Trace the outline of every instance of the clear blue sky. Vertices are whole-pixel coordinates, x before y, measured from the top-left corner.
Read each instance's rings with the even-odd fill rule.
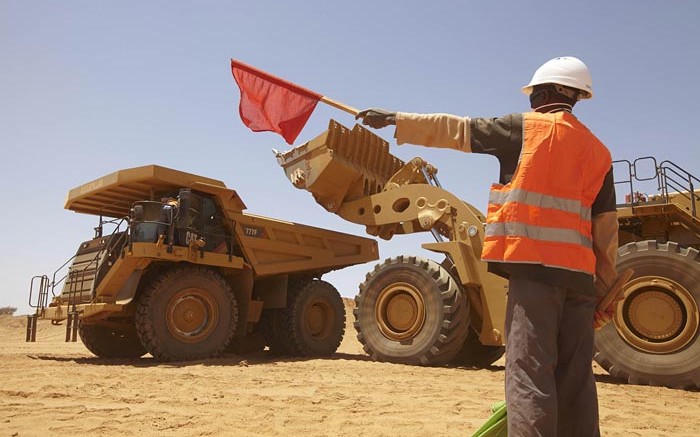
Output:
[[[71,188],[118,169],[155,163],[220,179],[239,192],[250,212],[363,235],[364,229],[325,212],[308,193],[292,188],[269,150],[289,148],[280,136],[270,133],[252,133],[238,119],[238,90],[230,74],[229,58],[239,59],[358,108],[375,107],[416,112],[444,112],[474,116],[496,116],[528,109],[528,102],[520,90],[540,64],[554,56],[575,55],[587,63],[593,75],[594,99],[577,104],[574,112],[607,144],[616,160],[648,155],[671,160],[700,175],[700,150],[697,139],[700,57],[700,2],[696,1],[463,1],[195,1],[50,1],[0,0],[0,178],[3,194],[0,306],[11,305],[27,313],[26,296],[31,275],[50,273],[77,250],[78,243],[91,238],[96,219],[62,209],[66,193]],[[396,147],[388,128],[379,133],[391,143],[393,153],[405,160],[420,155],[437,167],[442,185],[483,210],[489,184],[498,178],[495,158],[408,146]],[[350,127],[354,121],[349,115],[320,105],[297,140],[298,145],[324,131],[331,116]],[[433,237],[427,234],[397,238],[380,246],[382,258],[402,253],[430,254],[418,248]],[[369,264],[327,275],[344,296],[354,296]]]

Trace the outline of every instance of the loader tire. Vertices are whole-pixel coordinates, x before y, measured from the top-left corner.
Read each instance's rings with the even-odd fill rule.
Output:
[[[288,295],[287,307],[280,312],[278,332],[284,333],[287,340],[286,347],[290,355],[306,357],[317,356],[329,356],[335,353],[341,342],[345,331],[345,310],[341,296],[334,286],[325,281],[314,279],[307,283],[302,288],[291,291]]]
[[[479,340],[478,334],[472,329],[469,329],[469,332],[460,350],[451,363],[460,366],[482,368],[489,367],[503,356],[505,352],[505,346],[499,346],[483,345]]]
[[[488,367],[501,358],[505,352],[505,347],[501,346],[483,345],[479,339],[478,328],[471,326],[463,343],[451,364],[459,366],[482,368]],[[450,258],[446,258],[440,265],[450,273],[454,278],[458,278],[458,273],[456,268]],[[464,287],[458,284],[462,293],[466,295],[474,290],[465,291]],[[476,318],[470,318],[470,324],[475,325]],[[478,321],[476,324],[481,325]]]
[[[236,299],[228,282],[218,273],[209,269],[191,266],[169,269],[154,277],[151,283],[147,284],[140,296],[137,307],[136,320],[137,331],[142,343],[155,359],[161,361],[181,361],[207,358],[215,356],[224,351],[235,334],[238,320],[238,308]]]
[[[413,365],[435,366],[447,364],[454,359],[465,339],[469,328],[468,301],[449,272],[434,261],[414,256],[399,256],[386,260],[367,275],[356,298],[356,307],[354,311],[357,337],[365,350],[374,360]]]
[[[700,346],[698,309],[700,305],[700,256],[697,250],[690,248],[682,248],[676,242],[661,243],[652,240],[626,244],[618,249],[618,272],[631,267],[635,274],[624,287],[624,300],[617,304],[613,320],[596,333],[594,359],[613,376],[634,384],[666,386],[672,388],[685,388],[700,387]]]
[[[126,326],[117,328],[98,324],[85,324],[80,320],[78,331],[80,338],[82,342],[88,350],[98,357],[107,359],[122,358],[139,358],[147,353],[138,336],[134,325]]]

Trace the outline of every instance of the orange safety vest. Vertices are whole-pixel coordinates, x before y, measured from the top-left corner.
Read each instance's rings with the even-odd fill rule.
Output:
[[[482,260],[492,262],[537,264],[594,274],[596,261],[592,248],[591,217],[591,207],[612,164],[610,152],[576,117],[567,112],[547,113],[528,112],[523,115],[523,144],[517,168],[510,182],[505,185],[495,184],[491,187],[482,255]]]

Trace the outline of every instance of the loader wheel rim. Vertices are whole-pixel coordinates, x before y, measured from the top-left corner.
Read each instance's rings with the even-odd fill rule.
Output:
[[[306,313],[305,320],[306,330],[312,338],[319,340],[329,336],[332,330],[334,323],[334,318],[332,308],[327,302],[318,300],[312,303]]]
[[[626,285],[624,302],[617,307],[614,318],[615,325],[619,333],[628,343],[645,352],[656,354],[666,354],[680,350],[690,342],[696,335],[700,326],[700,319],[698,315],[698,307],[690,292],[684,287],[668,278],[652,277],[641,277],[635,279]]]
[[[198,343],[205,339],[210,335],[217,325],[219,317],[218,307],[212,296],[204,290],[197,288],[186,288],[176,293],[168,303],[166,311],[167,316],[166,321],[167,327],[171,334],[179,340],[188,343]]]
[[[421,330],[425,322],[425,304],[422,296],[417,288],[408,283],[398,282],[384,288],[379,294],[376,306],[376,318],[378,326],[383,335],[392,340],[401,341],[415,337]]]

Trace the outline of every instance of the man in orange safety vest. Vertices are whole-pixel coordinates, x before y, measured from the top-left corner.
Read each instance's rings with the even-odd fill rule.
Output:
[[[499,183],[491,186],[482,258],[489,263],[489,270],[510,279],[506,315],[506,397],[509,436],[599,436],[597,393],[591,363],[593,353],[594,323],[599,326],[609,319],[611,314],[596,313],[597,302],[616,280],[617,218],[611,156],[608,150],[571,112],[578,100],[591,98],[593,94],[589,70],[581,60],[571,56],[554,58],[539,67],[523,91],[529,98],[532,111],[493,118],[473,118],[442,114],[417,114],[371,109],[363,110],[356,116],[373,129],[395,124],[397,142],[495,155],[500,163]]]

